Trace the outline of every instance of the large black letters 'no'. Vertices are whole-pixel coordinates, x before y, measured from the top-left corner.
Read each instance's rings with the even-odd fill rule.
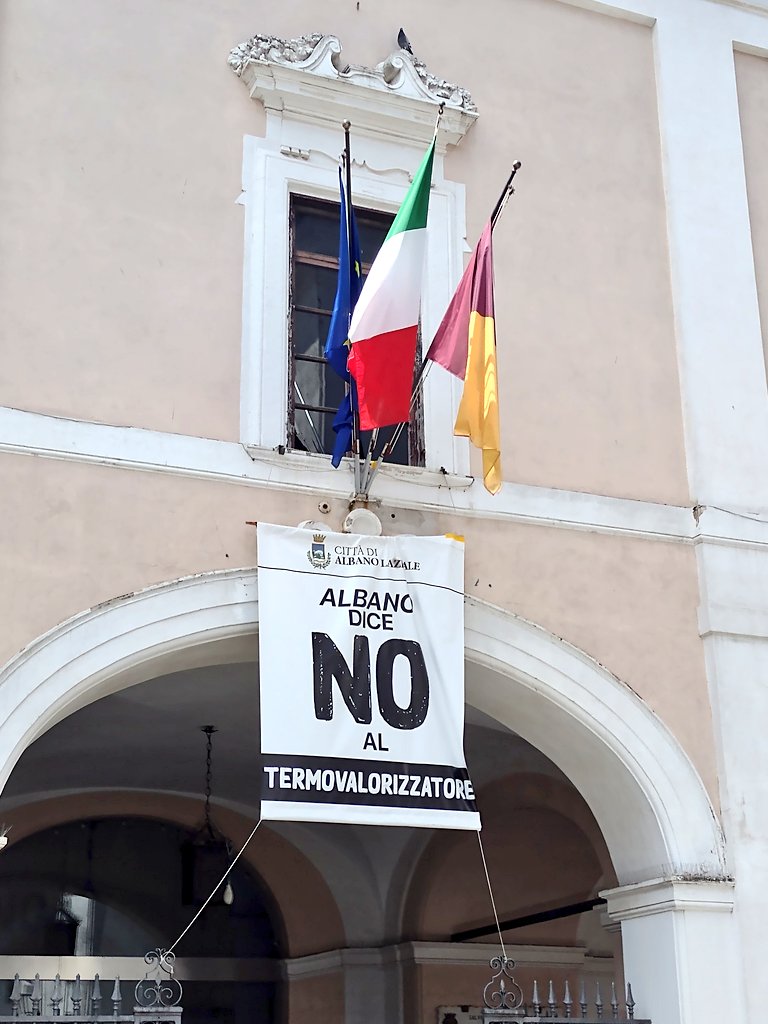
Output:
[[[429,680],[421,646],[417,641],[392,638],[383,643],[379,649],[376,662],[376,681],[379,709],[384,721],[393,728],[408,730],[416,729],[425,721],[429,706]],[[333,716],[333,701],[332,684],[335,679],[348,710],[358,724],[370,724],[372,719],[370,654],[368,638],[363,635],[355,635],[354,642],[352,671],[332,639],[326,633],[312,632],[314,700],[315,716],[321,720],[331,720]],[[411,681],[411,696],[407,708],[399,707],[394,698],[394,663],[398,656],[406,657],[409,665]]]

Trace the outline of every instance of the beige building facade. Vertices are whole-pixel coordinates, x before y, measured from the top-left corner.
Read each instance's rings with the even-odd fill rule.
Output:
[[[493,498],[483,490],[474,453],[451,433],[461,387],[437,366],[424,385],[422,465],[383,467],[369,493],[385,534],[465,536],[466,751],[484,821],[483,838],[505,940],[527,999],[533,980],[601,984],[632,982],[638,1016],[662,1024],[693,1024],[757,1014],[766,910],[768,661],[768,186],[768,5],[761,0],[500,0],[373,4],[370,0],[282,4],[4,0],[0,5],[0,468],[5,526],[0,537],[0,818],[12,827],[0,859],[0,976],[134,976],[146,946],[168,947],[190,915],[179,901],[172,851],[201,826],[205,747],[198,726],[215,723],[212,812],[216,828],[238,849],[258,819],[258,581],[254,521],[340,530],[353,495],[351,464],[292,446],[294,197],[336,202],[342,120],[351,119],[355,204],[390,215],[397,210],[445,100],[432,189],[421,333],[431,338],[514,159],[522,160],[515,191],[494,234],[504,488]],[[264,823],[244,854],[232,909],[215,908],[207,930],[177,949],[194,1019],[432,1023],[440,1006],[478,1006],[498,944],[476,839],[461,832]],[[73,918],[70,949],[46,927]],[[86,931],[82,899],[105,924]],[[403,24],[416,58],[397,46]]]

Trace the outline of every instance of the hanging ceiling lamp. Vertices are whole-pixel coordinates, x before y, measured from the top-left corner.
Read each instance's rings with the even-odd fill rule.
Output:
[[[212,735],[218,731],[214,725],[201,726],[201,730],[206,736],[206,758],[204,820],[202,826],[194,836],[182,844],[182,903],[187,906],[201,906],[221,879],[231,860],[231,844],[212,824],[210,816],[210,806],[212,775]],[[234,893],[231,883],[228,878],[211,902],[215,904],[231,906],[234,901]]]

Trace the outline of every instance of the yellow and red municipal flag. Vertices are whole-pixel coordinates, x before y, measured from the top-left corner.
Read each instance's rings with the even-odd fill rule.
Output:
[[[473,444],[482,450],[484,484],[491,493],[496,493],[502,485],[493,284],[492,226],[489,220],[481,236],[427,354],[427,358],[438,363],[465,382],[453,434],[469,437]]]
[[[352,316],[349,332],[350,348],[347,366],[357,385],[360,428],[366,430],[409,421],[421,296],[429,196],[435,145],[434,140],[425,155],[402,205],[371,268]]]

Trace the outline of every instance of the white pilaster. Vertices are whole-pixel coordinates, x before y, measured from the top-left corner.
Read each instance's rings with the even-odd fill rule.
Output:
[[[768,786],[768,747],[765,736],[768,719],[768,546],[753,544],[736,547],[703,540],[696,547],[702,593],[699,620],[704,646],[720,781],[721,812],[727,844],[728,864],[736,879],[735,918],[740,939],[742,969],[748,1014],[757,1015],[763,1011],[761,994],[748,982],[761,974],[765,958],[765,921],[768,909],[765,880],[768,875]],[[704,512],[701,526],[705,527],[710,513]],[[762,524],[762,532],[768,536],[768,524]]]
[[[733,49],[768,52],[768,20],[759,5],[672,0],[659,9],[655,33],[660,131],[663,153],[673,297],[691,494],[702,510],[696,542],[700,596],[699,619],[705,654],[728,867],[736,879],[732,928],[728,943],[722,926],[705,925],[695,935],[674,921],[665,932],[660,921],[644,917],[622,920],[628,978],[654,958],[654,943],[679,957],[678,971],[664,986],[678,989],[680,1007],[693,1019],[746,1019],[763,1011],[751,979],[761,974],[765,945],[763,923],[768,909],[763,883],[768,867],[765,838],[768,827],[768,794],[763,783],[768,767],[764,736],[768,710],[768,523],[768,429],[768,390],[758,305]],[[723,544],[714,538],[718,521],[728,522],[736,544]],[[709,964],[710,980],[693,971],[693,950]],[[713,942],[720,935],[719,957],[696,946],[705,935]],[[738,950],[734,973],[725,979],[720,961]],[[739,510],[761,513],[751,518],[738,514]],[[739,995],[743,1008],[731,1003]]]
[[[745,1020],[733,916],[733,883],[719,881],[670,881],[658,879],[600,893],[608,900],[607,912],[613,920],[621,921],[625,978],[631,984],[636,1002],[635,1015],[637,1019],[651,1019],[654,1024],[716,1024],[725,1019]]]
[[[737,12],[711,4],[673,0],[660,11],[655,31],[659,118],[663,156],[673,297],[691,493],[696,502],[730,508],[768,508],[768,395],[755,278],[733,53],[736,28],[732,23]]]

